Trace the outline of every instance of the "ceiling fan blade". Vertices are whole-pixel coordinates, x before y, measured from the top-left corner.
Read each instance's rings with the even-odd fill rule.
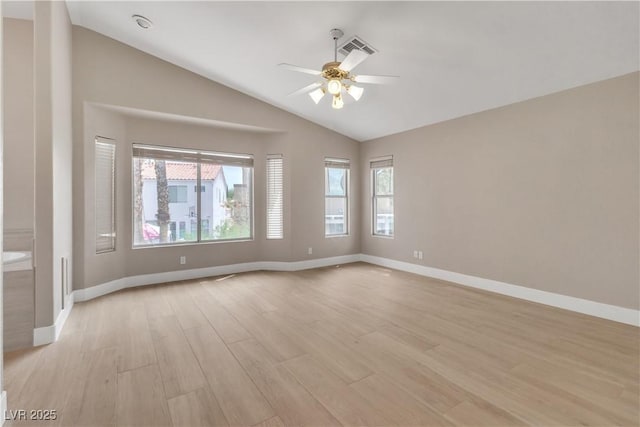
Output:
[[[394,76],[372,75],[357,75],[352,78],[352,80],[358,83],[373,84],[391,84],[396,82],[399,78],[399,76]]]
[[[320,82],[315,82],[298,90],[291,93],[287,96],[296,96],[298,95],[307,93],[321,86],[323,84]]]
[[[362,62],[370,55],[365,52],[354,48],[342,62],[339,67],[341,69],[348,72],[353,69]]]
[[[314,70],[297,66],[295,65],[284,63],[282,63],[277,65],[281,67],[289,70],[294,71],[305,73],[318,76],[321,75],[321,71]]]

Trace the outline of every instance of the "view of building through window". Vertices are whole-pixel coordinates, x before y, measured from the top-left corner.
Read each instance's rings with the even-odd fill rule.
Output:
[[[374,235],[388,236],[390,237],[394,235],[394,194],[393,171],[393,164],[391,159],[371,162],[372,178],[372,200],[373,222],[372,231]]]
[[[325,159],[325,235],[328,236],[348,234],[348,202],[349,180],[349,161],[341,159]]]
[[[204,157],[197,161],[186,161],[181,159],[192,157],[173,152],[163,152],[159,149],[138,149],[134,147],[133,176],[134,210],[133,214],[134,246],[240,239],[248,239],[252,237],[252,159],[247,158],[246,165],[224,164],[225,156],[215,155],[215,162],[209,161],[213,156]],[[228,163],[238,163],[235,158],[230,158]]]

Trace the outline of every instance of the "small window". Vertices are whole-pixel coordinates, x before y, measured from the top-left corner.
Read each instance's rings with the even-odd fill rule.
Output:
[[[187,203],[187,185],[168,185],[169,197],[169,203]]]
[[[372,234],[380,236],[393,237],[394,233],[394,193],[393,158],[391,157],[374,160],[370,163],[372,178]]]
[[[325,161],[325,236],[336,236],[348,234],[348,215],[349,179],[350,165],[349,160],[327,158]]]
[[[283,239],[283,191],[283,156],[279,155],[269,155],[267,158],[267,233],[267,239]]]
[[[96,253],[101,253],[115,250],[115,239],[116,235],[115,220],[115,163],[116,147],[113,141],[105,138],[95,137],[95,219],[96,241]]]

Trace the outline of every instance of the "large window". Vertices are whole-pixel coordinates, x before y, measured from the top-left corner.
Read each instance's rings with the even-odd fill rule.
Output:
[[[116,235],[115,220],[115,160],[116,148],[114,141],[96,136],[95,143],[95,219],[96,241],[96,253],[101,253],[115,250],[115,239]]]
[[[348,235],[348,217],[349,177],[349,171],[350,165],[349,160],[327,158],[325,161],[325,236],[331,236]]]
[[[269,155],[267,159],[267,214],[266,235],[267,239],[283,239],[283,195],[284,191],[283,186],[283,159],[282,155]]]
[[[249,155],[230,154],[140,145],[133,145],[133,246],[145,246],[214,241],[251,239],[253,235],[252,185],[253,181],[253,158]]]
[[[391,237],[394,235],[394,197],[393,162],[392,156],[371,161],[370,165],[372,173],[372,233],[375,235]]]

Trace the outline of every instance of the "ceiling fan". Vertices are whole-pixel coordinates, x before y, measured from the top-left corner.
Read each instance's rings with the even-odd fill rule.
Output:
[[[324,64],[321,71],[301,67],[285,63],[278,64],[281,68],[322,77],[324,80],[313,83],[289,94],[289,96],[293,96],[307,93],[317,105],[328,91],[332,96],[332,107],[338,110],[345,105],[342,97],[343,92],[348,93],[356,102],[360,99],[364,91],[362,87],[354,85],[354,83],[371,84],[388,84],[397,80],[399,76],[363,75],[357,75],[350,73],[353,69],[365,60],[370,54],[356,48],[351,51],[342,62],[337,62],[337,41],[345,34],[339,29],[332,29],[330,33],[334,42],[334,61]]]

